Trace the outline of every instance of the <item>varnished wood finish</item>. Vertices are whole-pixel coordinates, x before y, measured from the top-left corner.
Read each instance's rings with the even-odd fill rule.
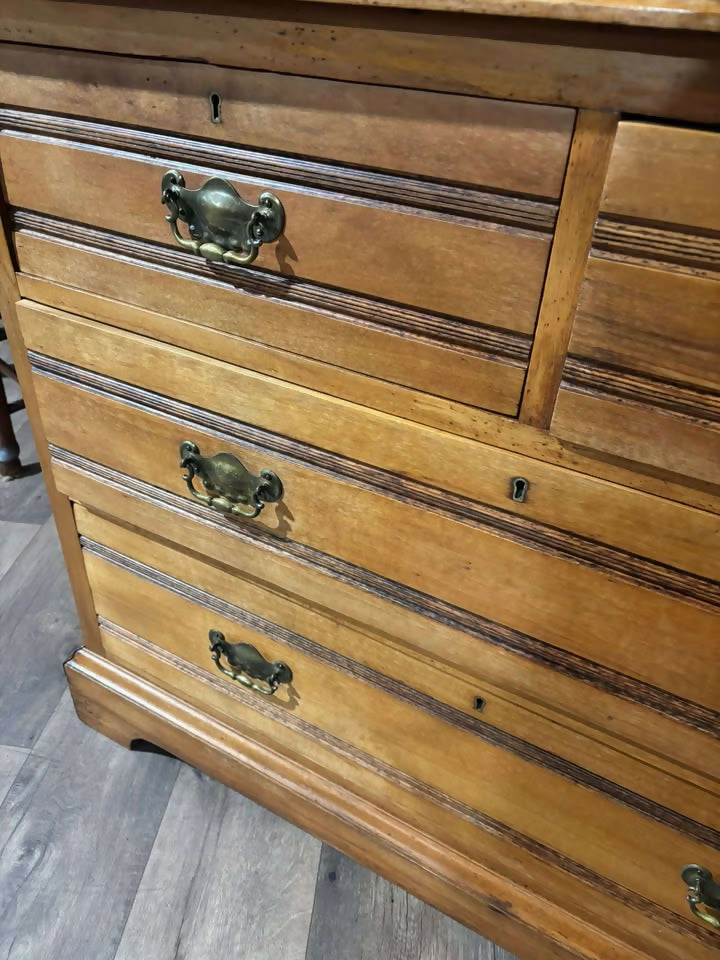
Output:
[[[718,487],[720,455],[720,340],[717,333],[720,314],[720,273],[715,250],[720,244],[720,212],[714,187],[720,167],[720,134],[637,123],[622,123],[618,131],[601,204],[603,214],[587,265],[552,429],[563,439],[630,461],[636,461]],[[627,225],[625,231],[610,228],[619,217]]]
[[[715,199],[720,83],[709,3],[523,0],[499,12],[493,0],[421,0],[413,6],[274,0],[260,10],[244,0],[62,3],[8,0],[0,26],[0,166],[5,197],[3,291],[43,447],[92,645],[73,656],[67,671],[79,716],[122,745],[145,739],[201,766],[530,960],[711,960],[718,935],[688,909],[680,868],[693,860],[718,874],[720,543],[718,309],[720,233]],[[272,925],[237,922],[202,944],[174,924],[177,903],[197,904],[193,871],[148,868],[116,955],[148,952],[139,933],[153,917],[152,953],[224,951],[272,940],[297,958],[339,953],[320,918],[309,923],[310,887],[293,884],[292,918],[284,918],[275,857],[243,904],[272,900]],[[158,193],[162,172],[180,169],[193,188],[214,174],[231,180],[250,201],[264,188],[278,192],[288,213],[285,234],[249,267],[212,264],[172,241]],[[282,478],[283,495],[251,520],[226,515],[189,495],[178,448],[189,439],[207,456],[223,451]],[[219,673],[208,649],[210,628],[289,664],[294,678],[267,698]],[[12,563],[23,542],[12,528],[0,564]],[[212,838],[200,830],[186,851],[193,864]],[[396,954],[360,931],[364,952]],[[225,849],[212,859],[222,875],[236,860]],[[222,115],[211,123],[209,91],[222,97]],[[413,940],[415,952],[437,953],[431,937]],[[20,557],[38,558],[39,533]],[[152,907],[155,888],[167,889],[160,911]]]
[[[598,743],[622,747],[643,762],[668,772],[669,757],[687,780],[716,793],[720,769],[707,761],[714,756],[714,718],[709,712],[582,659],[480,619],[429,598],[287,541],[282,544],[257,529],[230,524],[179,495],[157,495],[153,488],[56,450],[52,459],[59,488],[104,515],[118,517],[158,539],[185,548],[188,543],[222,567],[236,572],[245,579],[256,579],[255,571],[262,568],[264,588],[318,612],[354,630],[363,623],[363,634],[410,655],[421,673],[422,663],[465,678],[484,696],[491,692],[490,715],[506,726],[520,709],[527,709],[537,724],[541,715],[566,728],[578,731]],[[104,541],[109,540],[100,520],[76,508],[83,529]],[[567,751],[567,740],[559,739],[558,751]],[[544,691],[541,703],[536,691]]]
[[[177,461],[179,443],[190,437],[202,449],[223,449],[236,454],[255,470],[272,469],[282,477],[286,493],[281,504],[268,507],[257,522],[260,527],[366,568],[558,646],[566,648],[711,707],[718,707],[717,677],[714,671],[717,617],[702,601],[689,603],[645,589],[633,575],[611,582],[588,553],[588,564],[577,565],[578,556],[565,554],[560,543],[544,545],[541,538],[526,538],[486,523],[480,512],[461,502],[452,510],[453,497],[432,498],[432,491],[413,491],[387,473],[370,474],[349,463],[347,471],[325,456],[316,461],[321,473],[307,465],[309,449],[289,460],[287,447],[279,460],[268,434],[252,437],[258,443],[248,459],[246,427],[233,436],[231,422],[214,421],[206,427],[194,426],[194,410],[167,421],[153,403],[128,405],[45,377],[35,377],[50,442],[166,490],[182,490]],[[690,663],[676,651],[677,632],[696,637],[695,656]],[[72,421],[86,424],[82,435],[55,411],[73,410]],[[435,563],[417,567],[417,550],[428,550]],[[637,650],[644,645],[656,655],[638,658]],[[619,634],[633,641],[620,646],[612,642]],[[401,531],[403,550],[392,548]],[[565,603],[568,594],[577,598],[571,608]],[[481,575],[484,588],[478,593],[476,577]],[[515,576],[509,582],[504,569],[513,569]],[[300,413],[300,396],[290,404]],[[181,378],[198,380],[188,369]],[[343,435],[353,438],[346,420]],[[658,624],[649,635],[648,622]]]
[[[53,0],[6,0],[0,25],[0,40],[159,58],[171,57],[236,67],[506,99],[673,117],[714,124],[720,120],[717,90],[720,79],[715,38],[691,33],[663,34],[656,31],[632,34],[606,24],[602,29],[573,24],[557,25],[512,17],[478,17],[430,12],[384,11],[381,19],[369,4],[353,8],[309,3],[273,2],[273,14],[262,18],[251,0],[236,0],[231,11],[222,0],[215,0],[198,11],[186,2],[180,8],[158,1],[150,9],[117,3],[90,5],[66,1],[60,9]]]
[[[720,167],[720,133],[669,127],[656,124],[624,122],[619,126],[601,205],[603,212],[627,218],[655,221],[717,231],[720,220],[720,201],[717,188],[718,171]]]
[[[0,312],[12,352],[18,379],[22,389],[25,405],[30,417],[33,434],[55,520],[60,536],[69,576],[82,627],[84,643],[92,650],[101,649],[96,618],[78,542],[72,512],[72,507],[68,499],[60,494],[55,487],[50,467],[47,441],[32,388],[30,369],[25,345],[17,321],[15,305],[19,297],[14,265],[8,242],[7,234],[4,229],[0,234]],[[7,223],[7,211],[2,195],[0,195],[0,227]]]
[[[520,414],[521,421],[543,429],[549,426],[562,372],[562,361],[567,350],[577,301],[605,177],[617,121],[614,115],[581,111],[578,115],[550,263],[534,340]]]
[[[55,112],[175,132],[274,151],[321,158],[542,197],[559,197],[574,119],[573,110],[535,105],[345,83],[219,68],[204,64],[188,64],[180,78],[172,64],[134,58],[109,58],[91,54],[57,52],[33,47],[2,45],[0,49],[0,78],[5,102],[40,111],[52,103]],[[217,91],[222,98],[222,123],[209,125],[208,91]]]

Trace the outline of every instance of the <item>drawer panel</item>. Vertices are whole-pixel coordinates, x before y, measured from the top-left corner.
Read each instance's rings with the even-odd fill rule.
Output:
[[[184,401],[200,401],[208,409],[295,439],[486,506],[500,517],[562,530],[652,560],[666,567],[684,569],[711,580],[720,580],[720,519],[714,514],[505,450],[373,411],[361,396],[352,396],[360,405],[335,399],[329,386],[318,394],[245,369],[246,348],[233,349],[233,339],[210,336],[207,329],[188,324],[182,340],[183,351],[157,342],[186,327],[170,316],[160,325],[158,316],[106,302],[100,305],[99,323],[25,301],[17,307],[27,345],[39,353]],[[516,503],[509,497],[512,477],[525,477],[531,484],[524,503]],[[98,309],[96,298],[80,302]],[[143,334],[137,337],[123,328]]]
[[[637,122],[620,122],[618,128],[601,206],[604,213],[624,218],[664,223],[717,231],[720,224],[720,193],[717,188],[720,169],[720,133]]]
[[[78,310],[79,291],[88,290],[103,298],[94,307],[117,310],[113,315],[126,323],[130,316],[123,303],[143,310],[150,335],[204,352],[213,349],[209,331],[217,331],[219,356],[269,374],[409,418],[462,432],[474,429],[477,406],[513,416],[518,409],[530,347],[529,337],[487,330],[467,323],[443,321],[406,310],[398,310],[356,297],[341,303],[337,295],[313,309],[309,303],[282,300],[280,291],[234,282],[230,270],[219,277],[198,258],[182,257],[182,264],[160,266],[156,260],[115,256],[113,236],[105,246],[84,244],[37,233],[37,223],[32,230],[16,233],[16,248],[22,273],[51,279],[55,285],[36,294],[57,305],[72,300]]]
[[[222,176],[253,204],[264,189],[273,191],[283,203],[286,214],[285,232],[277,243],[263,245],[254,266],[291,278],[299,278],[526,334],[533,332],[550,245],[549,234],[421,210],[392,202],[367,200],[325,190],[310,189],[270,179],[243,177],[202,165],[119,150],[5,132],[0,137],[0,149],[7,195],[10,204],[70,221],[89,222],[92,226],[167,245],[174,243],[159,200],[163,173],[177,166],[190,189],[199,187],[214,175]]]
[[[549,540],[550,530],[529,538],[485,516],[471,504],[457,503],[449,493],[438,497],[399,478],[319,453],[293,440],[273,449],[273,438],[250,427],[206,417],[200,408],[168,405],[158,395],[127,394],[121,384],[98,383],[99,389],[85,389],[68,367],[59,377],[38,376],[36,387],[49,441],[163,490],[183,491],[178,462],[179,443],[190,439],[210,454],[221,449],[239,455],[256,474],[262,468],[274,470],[285,483],[284,501],[265,510],[256,525],[489,619],[712,708],[718,705],[716,662],[717,622],[711,584],[697,585],[695,598],[684,597],[666,578],[664,586],[608,565],[599,566],[597,548],[582,557]],[[210,384],[202,369],[202,358],[158,347],[167,369],[173,365],[183,384]],[[139,358],[106,351],[112,341],[97,344],[96,357],[104,355],[115,373],[123,375]],[[370,427],[364,411],[336,407],[347,416],[337,427],[347,441],[353,436],[352,416],[357,417],[357,438]],[[257,411],[270,403],[277,416],[286,413],[279,397],[273,403],[258,381]],[[691,662],[681,654],[678,637],[694,637],[695,652]],[[294,413],[300,415],[300,401],[314,402],[314,397],[298,393]],[[149,377],[154,364],[141,363],[142,376]],[[230,393],[237,416],[240,391]],[[311,416],[314,440],[323,434]],[[433,559],[418,566],[417,555]],[[60,340],[57,325],[51,337]],[[29,346],[40,344],[29,335]]]
[[[467,818],[478,813],[548,848],[645,900],[660,924],[676,931],[685,930],[699,956],[704,956],[703,941],[712,942],[684,913],[686,908],[677,873],[685,862],[707,862],[712,855],[713,830],[701,830],[691,821],[662,822],[673,815],[658,806],[642,814],[633,801],[617,802],[598,781],[587,782],[581,770],[553,770],[549,758],[522,754],[520,743],[502,746],[493,741],[493,729],[456,711],[444,709],[439,701],[414,695],[409,687],[376,670],[365,668],[317,643],[313,637],[279,628],[269,620],[259,620],[223,598],[201,592],[177,577],[169,583],[146,566],[142,576],[93,557],[87,565],[99,615],[114,629],[118,628],[201,670],[215,670],[208,649],[208,630],[220,629],[228,640],[254,644],[266,659],[285,661],[293,671],[292,684],[280,688],[271,703],[317,737],[377,759],[385,768],[441,794],[451,804],[461,804]],[[219,683],[252,708],[255,695],[222,676]],[[182,695],[184,675],[178,670],[174,688]]]
[[[244,70],[227,69],[202,63],[183,63],[181,71],[171,62],[3,44],[0,48],[0,82],[4,102],[42,112],[51,103],[54,112],[218,140],[264,150],[327,159],[443,180],[482,185],[509,192],[556,198],[560,193],[574,120],[574,110],[523,103],[434,93]],[[213,123],[208,97],[212,90],[221,96],[220,123]],[[303,159],[297,166],[309,167]]]
[[[561,757],[706,824],[713,825],[720,784],[711,777],[698,777],[688,769],[715,745],[712,739],[690,734],[685,726],[640,709],[635,711],[634,721],[664,727],[663,735],[682,743],[682,765],[669,761],[674,744],[663,743],[664,758],[643,749],[639,742],[629,750],[620,728],[603,720],[608,713],[632,720],[633,708],[570,677],[483,642],[481,637],[465,633],[387,601],[379,592],[364,591],[261,541],[236,541],[229,551],[218,536],[200,561],[202,535],[191,521],[189,537],[185,541],[179,528],[172,533],[173,545],[102,517],[77,503],[75,513],[89,569],[99,569],[107,589],[120,592],[121,572],[107,573],[107,564],[145,577],[148,567],[163,577],[167,586],[176,577],[200,590],[234,604],[285,629],[314,637],[322,646],[408,686],[419,694],[490,726],[498,738],[514,743],[518,738]],[[148,530],[167,532],[167,521],[157,507]],[[142,519],[132,506],[122,512],[122,524]],[[642,741],[645,730],[636,728],[635,736]]]
[[[581,294],[551,430],[562,439],[693,483],[718,486],[717,465],[720,460],[720,210],[712,184],[720,167],[720,134],[660,127],[647,124],[620,124]]]

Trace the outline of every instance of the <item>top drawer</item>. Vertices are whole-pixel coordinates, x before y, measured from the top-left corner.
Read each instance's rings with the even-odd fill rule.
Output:
[[[580,298],[552,428],[555,435],[586,447],[696,481],[717,484],[720,458],[720,184],[720,134],[639,123],[621,123],[618,130]]]
[[[574,119],[571,109],[216,67],[208,64],[167,62],[0,44],[0,88],[4,104],[65,114],[166,131],[270,151],[327,159],[355,166],[372,167],[437,180],[471,184],[505,192],[554,199],[560,195]],[[209,98],[212,93],[220,98],[219,111],[213,112]],[[342,170],[333,174],[342,182]]]
[[[285,226],[279,241],[263,245],[254,267],[291,281],[272,291],[289,297],[297,279],[313,283],[322,309],[344,310],[348,292],[381,301],[432,313],[437,336],[443,336],[443,317],[455,318],[517,334],[521,338],[499,343],[499,351],[515,358],[525,355],[535,323],[574,119],[573,110],[220,68],[76,54],[61,54],[0,48],[0,88],[8,105],[70,114],[84,119],[3,111],[2,164],[9,205],[53,217],[55,232],[62,237],[67,223],[80,224],[166,248],[174,243],[159,200],[164,173],[175,167],[192,190],[216,175],[224,178],[252,205],[265,190],[276,194],[285,208]],[[117,242],[118,252],[163,258],[164,253]],[[214,91],[221,97],[220,123],[214,123],[208,95]],[[90,122],[89,117],[127,126]],[[418,322],[399,316],[398,324]]]

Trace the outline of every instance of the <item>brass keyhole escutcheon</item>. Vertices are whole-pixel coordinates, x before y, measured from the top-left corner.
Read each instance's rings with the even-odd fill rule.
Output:
[[[210,116],[212,124],[218,124],[222,123],[222,99],[219,93],[213,91],[209,94],[210,112]]]

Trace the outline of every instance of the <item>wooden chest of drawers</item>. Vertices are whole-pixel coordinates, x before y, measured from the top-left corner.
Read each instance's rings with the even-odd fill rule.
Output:
[[[414,11],[330,3],[158,3],[148,7],[11,0],[0,23],[0,167],[3,187],[0,292],[83,625],[85,643],[66,667],[80,717],[122,743],[149,739],[268,805],[528,960],[711,960],[719,942],[720,874],[719,624],[720,590],[720,79],[716,40],[720,16],[703,0],[665,5],[523,0],[508,18],[494,0],[414,3]]]

